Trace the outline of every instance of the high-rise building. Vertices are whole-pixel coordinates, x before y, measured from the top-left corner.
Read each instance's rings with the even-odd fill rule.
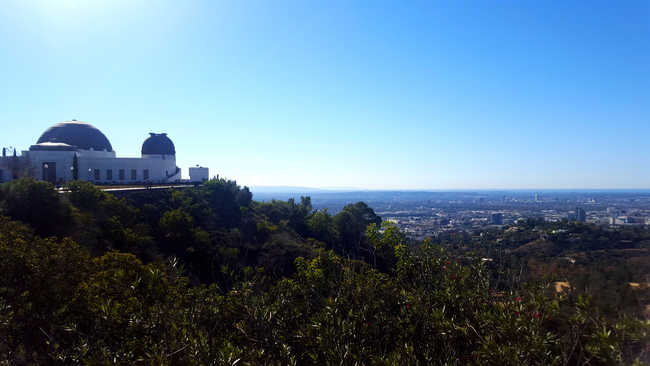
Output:
[[[586,222],[586,213],[584,209],[577,207],[575,211],[575,219],[578,221],[582,222]]]

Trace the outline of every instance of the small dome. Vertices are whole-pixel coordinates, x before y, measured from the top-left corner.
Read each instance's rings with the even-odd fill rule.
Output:
[[[47,143],[60,143],[75,146],[79,149],[90,150],[90,149],[99,150],[113,151],[111,143],[101,131],[95,127],[87,123],[74,120],[59,123],[52,126],[45,131],[37,141],[37,145]]]
[[[143,143],[141,153],[143,155],[175,155],[175,147],[172,141],[168,138],[166,133],[157,134],[155,133],[150,133],[150,135]]]

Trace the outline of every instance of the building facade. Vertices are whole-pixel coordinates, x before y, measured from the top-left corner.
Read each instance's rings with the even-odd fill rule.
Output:
[[[20,165],[21,175],[58,184],[77,179],[90,181],[101,184],[120,184],[144,182],[173,182],[181,180],[181,169],[176,166],[176,154],[174,144],[165,133],[152,133],[143,141],[140,158],[118,158],[110,142],[101,131],[88,123],[73,120],[55,124],[42,133],[36,144],[31,146],[28,151],[23,151],[19,157],[7,155],[5,150],[0,158],[0,180],[10,180],[17,177],[17,166]]]
[[[189,167],[189,176],[190,182],[201,182],[205,181],[209,179],[209,168],[205,167],[198,166],[196,167]]]

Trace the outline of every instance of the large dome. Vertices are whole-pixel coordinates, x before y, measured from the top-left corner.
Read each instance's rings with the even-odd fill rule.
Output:
[[[143,143],[141,153],[143,155],[175,155],[175,147],[172,141],[168,138],[166,133],[157,134],[155,133],[150,133],[150,135]]]
[[[89,150],[92,149],[100,151],[104,150],[109,151],[113,151],[111,143],[101,131],[95,127],[87,123],[74,120],[59,123],[52,126],[43,133],[38,140],[36,144],[51,143],[60,143],[75,146],[79,149]]]

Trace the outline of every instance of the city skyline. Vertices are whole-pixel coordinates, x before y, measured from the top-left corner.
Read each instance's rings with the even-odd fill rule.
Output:
[[[283,1],[274,2],[196,1],[83,2],[70,0],[25,2],[10,0],[0,4],[3,83],[0,87],[0,145],[26,151],[50,125],[74,119],[92,124],[104,133],[120,157],[139,157],[142,142],[150,132],[167,133],[176,146],[177,164],[187,178],[189,166],[209,166],[210,172],[248,186],[351,187],[365,189],[650,189],[648,138],[650,130],[650,3],[639,1],[606,2],[514,1],[405,2]]]

